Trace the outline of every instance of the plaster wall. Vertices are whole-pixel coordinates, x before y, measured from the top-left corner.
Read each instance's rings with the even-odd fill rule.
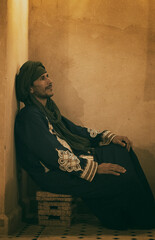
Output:
[[[1,0],[1,6],[0,11],[1,15],[0,30],[0,48],[1,52],[0,63],[0,79],[1,77],[0,85],[0,112],[1,116],[0,123],[0,131],[1,135],[0,140],[0,162],[1,166],[0,171],[0,189],[1,187],[0,196],[0,229],[1,233],[8,233],[14,230],[20,218],[20,209],[18,205],[18,197],[16,169],[16,164],[14,146],[14,121],[16,113],[17,107],[14,84],[15,80],[15,76],[17,69],[23,62],[27,60],[28,56],[28,0]]]
[[[155,23],[153,18],[154,14],[155,6],[154,0],[117,0],[51,0],[30,0],[29,17],[29,59],[42,61],[45,65],[54,82],[54,98],[62,113],[76,123],[101,130],[104,129],[109,129],[117,134],[126,135],[133,141],[134,147],[155,194],[155,178],[154,174],[155,166],[155,101],[155,83],[153,77],[155,69],[154,65],[155,55],[154,43],[155,31]]]
[[[2,1],[1,3],[0,14],[0,51],[1,51],[0,58],[0,79],[5,79],[2,81],[0,81],[0,89],[4,89],[1,91],[0,92],[0,116],[1,114],[0,122],[0,126],[3,126],[0,130],[1,134],[0,135],[0,159],[1,157],[0,166],[1,172],[0,177],[1,181],[0,182],[0,213],[4,212],[3,211],[4,201],[4,190],[3,186],[5,181],[4,179],[5,175],[4,170],[4,133],[5,135],[4,129],[4,115],[3,117],[4,111],[4,102],[5,94],[4,87],[5,89],[6,69],[6,61],[5,56],[6,58],[6,27],[5,29],[6,23],[6,1]]]

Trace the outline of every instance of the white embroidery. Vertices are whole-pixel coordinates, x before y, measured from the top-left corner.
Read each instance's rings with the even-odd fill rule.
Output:
[[[110,143],[116,135],[110,131],[109,130],[105,130],[102,135],[102,141],[98,144],[101,146],[107,145],[110,144]]]
[[[40,161],[40,164],[44,167],[45,173],[51,170],[49,169]]]
[[[57,136],[56,137],[58,141],[59,141],[62,146],[66,148],[72,152],[72,150],[68,143],[64,140]]]
[[[90,155],[81,155],[78,157],[83,158],[84,158],[88,160],[94,161],[94,156]]]
[[[112,133],[108,130],[105,130],[102,135],[102,138],[106,137],[109,133]]]
[[[64,140],[62,139],[58,136],[57,135],[53,128],[52,124],[48,121],[49,131],[50,133],[56,135],[57,140],[61,143],[60,144],[72,152],[72,150],[68,143]]]
[[[80,161],[77,156],[73,154],[72,150],[68,143],[64,140],[60,138],[54,130],[52,124],[48,121],[48,117],[47,119],[49,128],[49,132],[52,134],[55,134],[56,137],[62,146],[68,149],[67,151],[61,150],[56,149],[58,153],[58,157],[59,168],[64,171],[70,172],[75,171],[81,171],[80,177],[85,179],[91,182],[95,175],[97,168],[98,164],[95,162],[94,161],[94,157],[91,155],[80,155],[80,158],[82,158],[86,160],[87,161],[86,165],[84,169],[82,169],[80,165]],[[96,135],[100,132],[93,130],[90,129],[91,134],[94,131],[98,133]],[[46,172],[49,170],[42,164],[44,167]],[[92,137],[96,137],[94,135],[94,133]],[[88,153],[90,153],[89,151]]]
[[[79,170],[83,171],[80,165],[80,160],[72,153],[67,150],[67,151],[60,150],[56,149],[58,152],[59,160],[58,158],[58,163],[60,164],[59,168],[64,171],[70,172],[75,171],[79,171]]]
[[[51,123],[48,121],[48,123],[49,131],[51,134],[55,134],[55,132]],[[48,118],[46,119],[48,120]]]
[[[100,133],[101,133],[101,132],[94,129],[87,128],[88,133],[89,132],[91,137],[94,138]]]

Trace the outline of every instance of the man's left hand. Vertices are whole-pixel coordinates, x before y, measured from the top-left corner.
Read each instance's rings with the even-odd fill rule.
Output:
[[[118,144],[122,146],[122,147],[126,147],[126,148],[129,152],[131,147],[132,147],[132,143],[128,138],[124,136],[120,136],[116,135],[113,139],[112,141],[114,144]]]

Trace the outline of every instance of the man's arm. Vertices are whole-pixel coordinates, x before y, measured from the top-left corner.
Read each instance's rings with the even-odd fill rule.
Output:
[[[97,131],[97,130],[84,127],[82,127],[73,123],[73,122],[69,120],[63,116],[62,119],[67,128],[73,133],[82,137],[88,138],[90,140],[92,147],[107,145],[111,142],[116,135],[110,131],[109,130],[105,130],[101,132]]]
[[[16,120],[15,127],[15,132],[16,138],[31,154],[35,156],[35,159],[38,159],[46,168],[51,169],[59,169],[63,171],[66,171],[79,177],[83,178],[88,181],[92,181],[96,173],[98,165],[93,159],[87,159],[83,157],[78,157],[66,148],[57,140],[56,136],[50,133],[48,126],[48,122],[44,115],[36,108],[30,108],[29,111],[19,115]]]

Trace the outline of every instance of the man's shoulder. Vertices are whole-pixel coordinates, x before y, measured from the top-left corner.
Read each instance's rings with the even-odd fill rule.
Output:
[[[34,117],[44,117],[45,119],[45,116],[38,107],[34,105],[29,105],[31,106],[27,106],[23,107],[17,115],[16,118],[16,120],[29,119],[33,118]]]

